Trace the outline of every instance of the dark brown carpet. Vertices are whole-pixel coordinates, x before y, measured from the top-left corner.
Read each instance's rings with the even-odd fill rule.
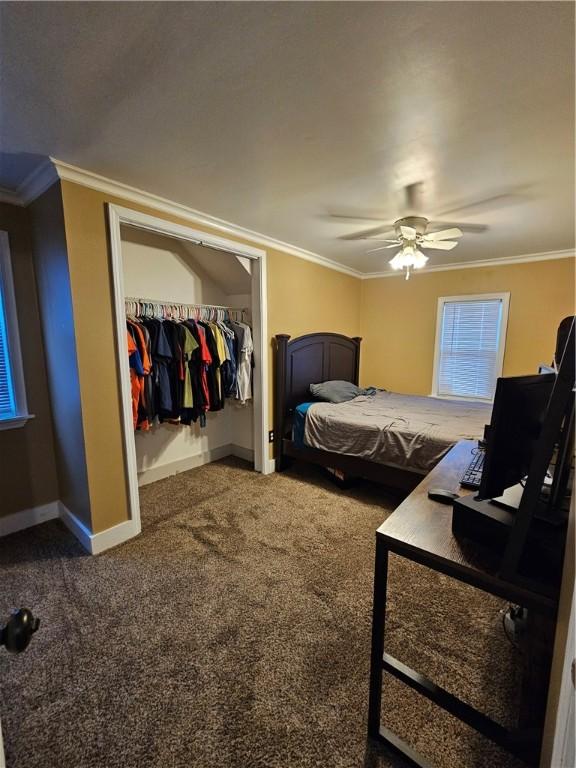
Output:
[[[189,768],[382,768],[396,764],[388,753],[366,745],[366,718],[374,531],[395,505],[380,489],[370,486],[342,493],[311,468],[262,478],[241,462],[230,458],[159,482],[142,489],[143,536],[95,558],[87,555],[58,521],[0,540],[2,614],[15,604],[32,607],[43,623],[28,652],[16,657],[0,651],[0,711],[9,768]],[[506,724],[513,719],[520,660],[501,630],[500,601],[397,558],[391,558],[388,650]],[[409,740],[439,766],[517,766],[510,758],[387,676],[384,695],[385,723]]]

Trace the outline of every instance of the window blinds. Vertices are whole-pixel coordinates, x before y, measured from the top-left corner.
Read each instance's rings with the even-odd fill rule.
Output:
[[[438,367],[438,395],[488,399],[493,399],[496,384],[502,314],[502,299],[446,301],[443,306]]]
[[[0,284],[0,420],[12,418],[16,415],[15,401],[8,347],[7,328],[6,317],[4,307],[4,300],[1,281]]]

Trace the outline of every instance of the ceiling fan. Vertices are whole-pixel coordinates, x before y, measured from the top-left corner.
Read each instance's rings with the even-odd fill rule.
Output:
[[[382,242],[387,244],[369,250],[368,253],[375,252],[382,250],[401,247],[401,249],[389,262],[393,269],[406,269],[406,278],[408,281],[410,274],[410,269],[419,269],[426,265],[428,258],[419,248],[443,250],[451,250],[458,245],[457,239],[464,235],[459,227],[452,227],[439,231],[427,232],[428,221],[425,217],[413,216],[407,216],[396,221],[393,226],[396,237],[392,239],[372,237],[365,238],[378,242]]]
[[[422,211],[425,207],[423,197],[424,183],[420,181],[403,187],[403,200],[400,207],[403,215],[392,224],[387,223],[358,232],[341,236],[345,240],[372,240],[386,244],[368,251],[369,253],[389,248],[402,247],[390,262],[393,269],[406,269],[406,280],[410,275],[410,269],[423,268],[429,259],[420,249],[452,250],[458,244],[457,240],[465,233],[484,233],[488,228],[485,224],[481,224],[441,221],[431,221],[422,215]],[[493,208],[498,208],[523,202],[525,198],[514,190],[502,190],[482,200],[468,201],[453,208],[435,213],[439,217],[468,209],[475,213]],[[331,214],[331,218],[382,221],[377,216],[346,214]]]
[[[483,233],[489,228],[484,224],[447,221],[442,218],[451,214],[467,211],[474,215],[492,210],[500,210],[507,207],[522,204],[528,200],[527,187],[522,186],[496,191],[484,199],[462,200],[442,210],[435,209],[432,216],[428,215],[428,226],[436,228],[447,227],[456,227],[467,233]],[[400,191],[397,218],[411,216],[423,217],[425,212],[430,210],[432,203],[426,196],[425,182],[420,181],[404,186]],[[328,213],[331,220],[367,221],[383,222],[384,217],[367,212],[348,209],[343,211]],[[343,235],[341,239],[350,240],[365,239],[377,234],[394,233],[394,223],[382,223],[378,226],[351,234]]]

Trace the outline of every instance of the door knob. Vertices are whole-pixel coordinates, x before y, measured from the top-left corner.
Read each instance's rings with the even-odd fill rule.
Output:
[[[10,618],[5,625],[0,631],[0,646],[4,645],[8,651],[15,653],[19,653],[25,650],[28,646],[34,633],[38,630],[40,622],[39,618],[35,618],[30,610],[26,608],[12,610]]]

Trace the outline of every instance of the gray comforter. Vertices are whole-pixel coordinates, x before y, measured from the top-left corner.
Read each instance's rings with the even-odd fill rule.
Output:
[[[304,441],[309,447],[354,456],[380,463],[427,473],[459,439],[476,439],[482,436],[484,424],[490,421],[492,405],[378,391],[375,395],[361,396],[342,404],[320,403],[312,405],[306,413]]]

